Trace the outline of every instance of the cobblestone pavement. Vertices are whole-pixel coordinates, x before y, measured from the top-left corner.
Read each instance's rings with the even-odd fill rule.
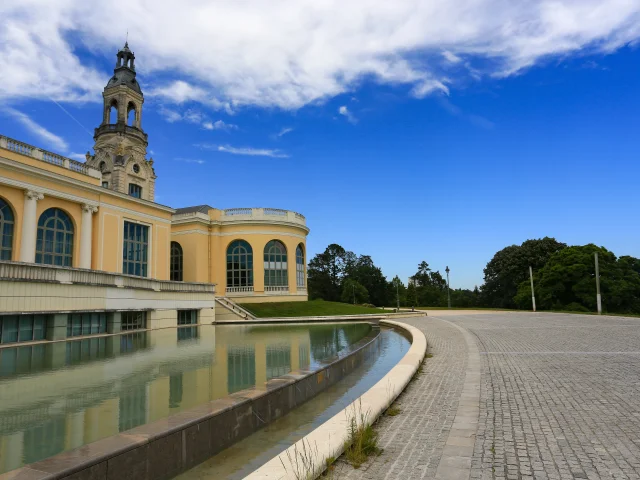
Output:
[[[436,473],[455,414],[464,382],[467,344],[462,333],[451,324],[467,329],[475,340],[481,359],[480,404],[475,441],[468,479],[597,479],[601,478],[640,479],[640,319],[551,314],[497,313],[493,314],[454,315],[405,320],[422,329],[428,337],[429,351],[435,356],[427,361],[424,374],[411,384],[398,400],[402,412],[397,417],[385,417],[379,422],[380,442],[385,452],[360,470],[341,469],[337,478],[399,479],[449,478]]]
[[[462,392],[467,360],[466,342],[461,331],[448,323],[430,317],[422,318],[418,317],[399,320],[420,328],[427,335],[428,351],[434,357],[427,359],[422,372],[411,382],[395,403],[401,411],[396,417],[383,416],[378,423],[379,444],[384,450],[382,455],[364,465],[357,471],[350,466],[339,463],[335,477],[341,479],[361,478],[372,479],[410,479],[435,478],[436,470],[455,417],[460,396]]]

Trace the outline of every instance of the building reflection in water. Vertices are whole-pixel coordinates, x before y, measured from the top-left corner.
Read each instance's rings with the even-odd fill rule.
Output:
[[[369,324],[339,324],[333,325],[277,326],[194,326],[98,337],[28,346],[0,348],[0,474],[56,454],[170,415],[247,388],[263,388],[266,381],[293,371],[314,367],[367,335],[371,328]]]

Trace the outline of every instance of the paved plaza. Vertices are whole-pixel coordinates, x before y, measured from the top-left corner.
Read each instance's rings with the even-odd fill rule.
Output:
[[[403,320],[421,329],[427,337],[431,358],[427,358],[423,371],[397,400],[401,413],[393,417],[383,416],[377,425],[383,454],[356,470],[339,462],[335,477],[349,479],[533,479],[594,479],[601,478],[640,479],[640,319],[584,315],[431,311],[428,318],[408,318]]]

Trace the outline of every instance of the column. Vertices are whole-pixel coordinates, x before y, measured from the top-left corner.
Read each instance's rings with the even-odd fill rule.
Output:
[[[37,235],[37,201],[43,199],[44,195],[39,192],[29,190],[25,192],[25,198],[23,220],[21,240],[20,261],[32,263],[35,262],[36,243]]]
[[[98,207],[90,204],[83,204],[82,207],[81,233],[80,238],[80,249],[79,268],[90,269],[91,267],[92,251],[92,215],[98,211]]]

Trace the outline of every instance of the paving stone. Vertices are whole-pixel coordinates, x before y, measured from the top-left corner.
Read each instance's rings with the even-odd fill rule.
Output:
[[[503,313],[435,316],[402,320],[421,329],[426,335],[433,358],[427,359],[423,374],[413,381],[398,400],[402,414],[382,418],[377,426],[383,454],[365,464],[360,470],[342,469],[340,479],[432,479],[447,473],[453,478],[522,480],[530,478],[556,480],[609,478],[640,479],[640,318],[553,314]],[[451,446],[470,447],[470,470],[451,465]],[[481,376],[472,370],[477,361]],[[475,343],[470,353],[469,334]]]

